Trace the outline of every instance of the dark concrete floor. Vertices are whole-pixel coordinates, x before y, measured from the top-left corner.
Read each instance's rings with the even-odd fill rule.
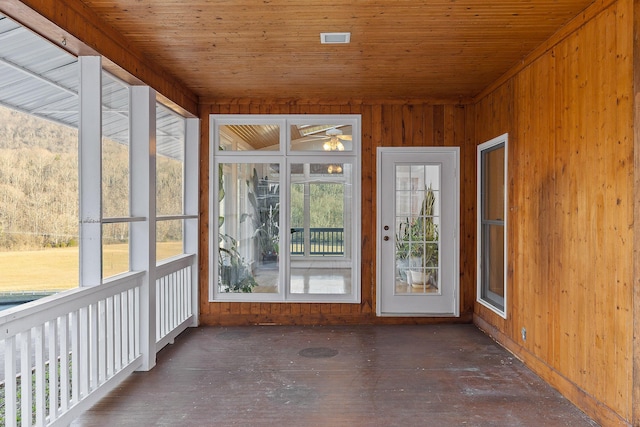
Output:
[[[377,326],[299,327],[262,326],[248,327],[205,327],[189,330],[158,354],[158,365],[149,372],[135,374],[71,425],[78,426],[385,426],[597,426],[594,422],[473,325],[434,325],[430,326]]]

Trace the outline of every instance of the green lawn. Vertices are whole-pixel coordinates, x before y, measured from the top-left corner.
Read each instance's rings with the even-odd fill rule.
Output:
[[[56,291],[65,290],[77,287],[79,282],[78,247],[47,249],[32,251],[0,252],[0,292],[23,291]],[[123,272],[127,269],[128,261],[128,248],[126,244],[106,245],[104,256],[104,276],[106,277]],[[181,253],[182,242],[168,242],[157,244],[157,251],[161,259]]]

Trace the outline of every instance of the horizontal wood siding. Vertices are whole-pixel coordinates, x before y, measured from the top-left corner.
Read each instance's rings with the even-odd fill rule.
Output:
[[[312,103],[304,101],[281,102],[246,100],[237,100],[226,103],[201,105],[201,169],[200,297],[201,323],[227,325],[268,323],[285,324],[304,324],[421,323],[448,321],[448,319],[394,318],[377,318],[375,314],[376,286],[376,147],[428,146],[457,146],[461,147],[461,258],[460,278],[461,298],[461,321],[469,321],[473,308],[475,285],[475,148],[473,140],[473,114],[469,113],[474,107],[459,105],[435,105],[397,102],[363,103]],[[361,249],[362,261],[361,288],[362,299],[361,304],[242,303],[210,302],[208,289],[210,256],[208,252],[209,182],[209,114],[360,114],[362,118],[362,213],[362,235]]]
[[[632,0],[619,0],[581,25],[499,87],[479,100],[475,106],[476,143],[481,143],[505,132],[509,133],[508,217],[508,316],[505,320],[478,304],[474,307],[478,323],[496,331],[499,340],[518,354],[534,369],[604,425],[623,425],[632,420],[633,330],[633,158],[632,37],[633,19]],[[521,337],[522,327],[527,329],[526,342]]]

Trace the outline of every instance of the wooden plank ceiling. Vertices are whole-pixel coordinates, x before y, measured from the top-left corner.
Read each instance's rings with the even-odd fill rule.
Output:
[[[436,0],[361,0],[340,2],[333,0],[112,0],[80,0],[128,39],[151,60],[167,70],[204,100],[241,98],[364,99],[468,99],[479,93],[594,1],[590,0]],[[351,43],[347,45],[321,45],[320,32],[351,32]]]

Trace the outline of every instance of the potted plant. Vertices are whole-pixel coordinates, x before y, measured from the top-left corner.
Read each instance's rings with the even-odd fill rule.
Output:
[[[425,188],[425,196],[418,216],[414,218],[406,218],[399,226],[396,235],[396,257],[398,269],[401,279],[417,286],[421,286],[426,283],[435,284],[436,280],[430,273],[431,268],[438,266],[438,228],[434,221],[435,194],[431,186]]]
[[[259,179],[256,169],[254,169],[251,178],[247,180],[248,192],[248,199],[253,208],[251,213],[245,214],[241,217],[241,222],[250,217],[253,223],[254,232],[252,236],[256,239],[260,253],[260,257],[263,262],[274,262],[278,260],[279,246],[279,190],[277,185],[270,184],[267,179]]]
[[[250,293],[257,284],[252,274],[251,269],[238,250],[238,243],[236,239],[222,231],[225,220],[224,216],[220,215],[218,223],[219,227],[218,242],[218,282],[224,292],[239,292]],[[218,171],[219,175],[219,184],[218,203],[222,201],[225,195],[223,180],[224,176],[221,164]]]

